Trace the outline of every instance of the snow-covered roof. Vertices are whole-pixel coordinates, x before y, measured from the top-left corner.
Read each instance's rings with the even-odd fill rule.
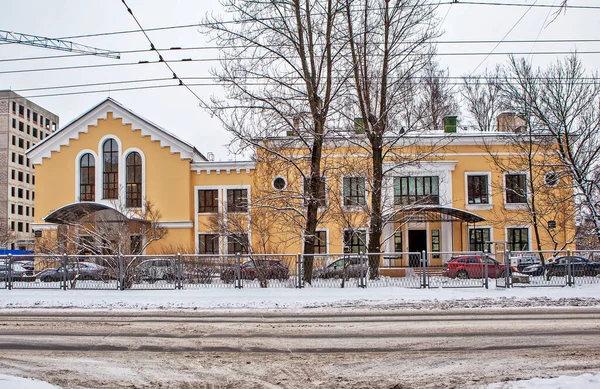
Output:
[[[203,161],[207,160],[193,145],[183,140],[161,127],[146,119],[109,97],[86,112],[27,151],[27,156],[33,164],[40,164],[43,158],[50,158],[52,151],[59,151],[61,146],[67,146],[71,140],[78,139],[81,133],[87,133],[90,126],[98,126],[98,120],[107,118],[107,113],[112,112],[114,118],[121,118],[124,124],[132,124],[132,131],[140,131],[142,136],[150,136],[152,141],[159,141],[162,147],[169,147],[172,153],[179,153],[181,159],[189,159],[193,161]]]

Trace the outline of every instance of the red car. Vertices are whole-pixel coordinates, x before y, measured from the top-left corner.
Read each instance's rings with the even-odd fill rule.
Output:
[[[450,261],[443,265],[444,272],[443,273],[446,277],[463,279],[476,278],[485,278],[485,271],[484,266],[488,266],[488,278],[499,278],[505,276],[505,265],[491,258],[486,258],[482,256],[472,255],[474,256],[467,255],[452,258]],[[516,268],[511,267],[509,272],[519,272]]]
[[[282,260],[264,259],[256,259],[244,262],[240,268],[242,279],[251,280],[263,278],[268,279],[287,280],[289,277],[289,267]],[[235,267],[230,265],[222,269],[220,277],[224,282],[233,282],[235,278]]]

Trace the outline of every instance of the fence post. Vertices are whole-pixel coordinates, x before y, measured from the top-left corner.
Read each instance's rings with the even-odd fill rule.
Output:
[[[176,270],[175,285],[175,289],[177,289],[181,290],[183,287],[183,271],[184,267],[182,259],[181,253],[177,253],[176,262]]]
[[[424,249],[421,253],[421,257],[422,275],[422,282],[421,286],[422,288],[426,288],[430,286],[429,285],[427,281],[426,262],[426,253]]]
[[[66,253],[63,254],[63,259],[62,264],[63,270],[61,280],[61,288],[64,290],[68,289],[67,288],[68,268],[67,270],[68,261],[68,257]]]
[[[484,250],[483,260],[484,264],[484,285],[486,289],[489,289],[489,276],[488,259],[489,255],[488,254],[488,249]]]
[[[118,270],[119,268],[118,277],[118,283],[119,281],[118,289],[121,290],[125,290],[125,274],[124,263],[124,259],[122,254],[118,254]]]
[[[570,287],[574,285],[573,274],[572,267],[572,263],[571,250],[567,250],[567,286],[569,286]]]
[[[10,254],[8,254],[8,259],[7,257],[8,265],[7,285],[8,290],[12,290],[12,265],[13,267],[12,260],[12,255]]]
[[[243,288],[243,286],[241,278],[241,257],[240,252],[236,253],[235,262],[234,273],[235,271],[235,289],[239,289]]]
[[[302,288],[304,287],[303,278],[303,257],[299,252],[297,255],[297,277],[296,288]]]
[[[504,272],[505,278],[505,286],[506,288],[510,288],[511,281],[510,266],[510,250],[509,250],[505,248],[504,255],[504,262],[505,268]]]
[[[362,252],[359,252],[359,260],[360,264],[359,275],[359,282],[358,287],[361,288],[366,288],[366,279],[365,281],[366,276],[364,266],[364,257]]]

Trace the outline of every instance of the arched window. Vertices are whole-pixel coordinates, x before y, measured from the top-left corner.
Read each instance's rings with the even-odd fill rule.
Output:
[[[85,153],[80,159],[79,169],[80,187],[80,201],[95,201],[95,160],[94,156],[90,153]]]
[[[118,147],[117,142],[113,139],[107,139],[103,145],[103,199],[118,199]]]
[[[126,159],[126,207],[138,208],[142,206],[142,160],[140,154],[136,152],[131,152]]]

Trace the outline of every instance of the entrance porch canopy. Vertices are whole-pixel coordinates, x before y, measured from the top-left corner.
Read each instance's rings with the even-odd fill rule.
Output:
[[[404,214],[408,213],[419,217],[423,221],[453,221],[451,220],[442,220],[440,215],[447,215],[460,222],[472,223],[474,224],[480,222],[485,221],[485,218],[473,213],[456,208],[446,206],[434,205],[413,205],[405,207],[396,212],[396,214]],[[426,217],[421,218],[422,216]]]
[[[107,214],[107,219],[103,219],[104,222],[115,222],[134,221],[145,222],[139,215],[132,213],[126,215],[119,211],[109,205],[93,202],[79,202],[66,205],[55,210],[42,219],[47,223],[64,224],[71,224],[79,222],[92,214],[102,211]]]

